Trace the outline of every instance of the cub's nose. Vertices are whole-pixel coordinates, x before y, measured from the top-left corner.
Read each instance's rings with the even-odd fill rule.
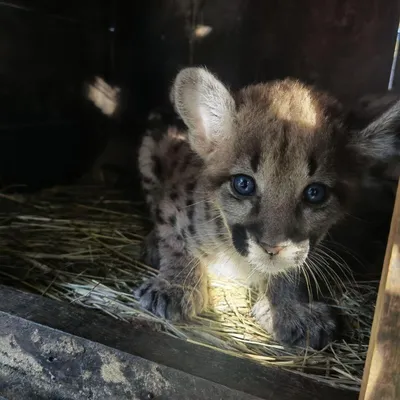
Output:
[[[261,242],[260,245],[268,255],[273,256],[275,256],[279,254],[285,247],[286,246],[278,245],[272,245]]]

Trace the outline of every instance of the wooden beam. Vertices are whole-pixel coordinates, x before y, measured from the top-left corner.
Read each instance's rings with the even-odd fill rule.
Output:
[[[395,204],[380,285],[372,329],[362,386],[359,400],[394,400],[400,399],[400,185],[398,185]]]
[[[172,399],[176,400],[195,399],[204,399],[255,400],[260,399],[185,373],[108,347],[100,344],[43,326],[21,318],[0,313],[1,322],[0,331],[0,393],[11,399],[44,399],[67,398],[72,400],[89,399]]]
[[[297,400],[356,400],[359,393],[335,388],[275,367],[264,367],[254,362],[224,354],[202,346],[192,344],[146,328],[139,328],[135,322],[130,324],[119,321],[95,311],[52,300],[36,295],[24,293],[10,288],[0,286],[0,312],[33,322],[107,346],[112,349],[153,362],[246,394],[268,400],[286,400],[295,398]],[[194,391],[190,398],[196,399]],[[0,355],[2,350],[0,344]]]

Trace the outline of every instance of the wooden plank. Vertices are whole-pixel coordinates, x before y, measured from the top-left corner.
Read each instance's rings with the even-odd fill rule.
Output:
[[[395,204],[380,285],[372,329],[368,355],[365,368],[363,382],[359,400],[394,400],[400,398],[400,279],[400,185],[398,185]]]
[[[0,286],[0,311],[12,314],[31,321],[108,346],[115,349],[213,382],[264,399],[273,400],[277,399],[316,400],[355,400],[359,395],[355,392],[347,391],[320,384],[304,377],[273,367],[264,367],[254,362],[227,355],[202,346],[196,345],[156,332],[141,328],[134,324],[123,323],[97,312],[61,302],[56,302],[40,296],[25,293],[9,288]]]
[[[260,399],[171,368],[163,366],[100,344],[43,326],[21,318],[0,313],[0,394],[6,396],[9,400],[64,399],[76,400],[91,399],[117,399],[121,400],[140,399],[171,399],[178,400],[193,399],[216,400],[220,399],[235,400],[255,400]]]

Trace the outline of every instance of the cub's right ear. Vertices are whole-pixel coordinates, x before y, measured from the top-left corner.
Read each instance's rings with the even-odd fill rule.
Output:
[[[376,165],[386,165],[386,170],[399,171],[400,176],[400,100],[398,101],[379,117],[362,130],[357,132],[353,132],[351,139],[351,145],[364,160],[367,167],[373,167]]]
[[[216,77],[206,70],[202,68],[186,68],[179,72],[174,82],[170,95],[171,100],[176,110],[189,129],[189,140],[193,149],[202,157],[207,157],[223,139],[229,137],[234,123],[235,102],[228,90]]]

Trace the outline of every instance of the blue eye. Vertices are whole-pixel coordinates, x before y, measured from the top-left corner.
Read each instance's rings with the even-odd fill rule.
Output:
[[[239,174],[241,175],[236,175],[232,177],[232,186],[234,191],[238,194],[242,196],[250,196],[254,194],[255,190],[255,183],[254,179],[249,176]]]
[[[318,183],[313,183],[306,187],[303,193],[305,201],[312,204],[319,204],[325,201],[327,197],[327,188],[325,185]]]

